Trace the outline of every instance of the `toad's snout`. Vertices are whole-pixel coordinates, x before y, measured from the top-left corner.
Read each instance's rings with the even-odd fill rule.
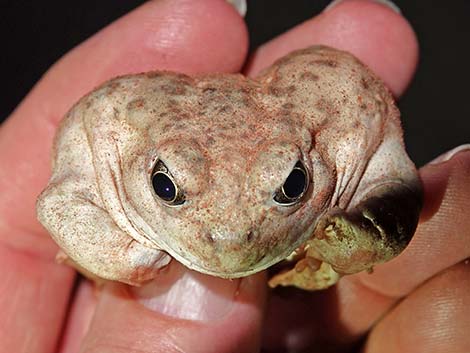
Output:
[[[253,271],[265,257],[269,255],[269,248],[261,243],[267,240],[263,238],[259,228],[249,216],[247,211],[242,209],[232,210],[232,217],[223,217],[221,214],[215,223],[210,221],[206,225],[206,236],[204,242],[211,248],[210,255],[205,261],[207,269],[210,271],[218,272],[222,277],[231,278],[241,277],[249,271]]]
[[[220,230],[218,229],[209,231],[207,234],[207,237],[211,243],[218,243],[233,244],[235,247],[237,243],[241,246],[254,241],[255,236],[258,232],[250,228],[245,229],[229,231]]]

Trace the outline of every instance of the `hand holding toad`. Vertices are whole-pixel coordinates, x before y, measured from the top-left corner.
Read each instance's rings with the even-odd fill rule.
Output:
[[[1,184],[5,194],[0,205],[2,212],[2,268],[9,269],[4,277],[5,299],[1,307],[5,317],[12,318],[7,330],[1,330],[1,341],[7,351],[53,352],[61,329],[65,327],[64,351],[81,345],[83,351],[104,350],[111,352],[118,350],[166,351],[172,350],[216,352],[235,351],[257,351],[263,330],[263,346],[271,349],[288,345],[309,346],[326,342],[330,345],[349,345],[372,328],[368,343],[368,351],[383,351],[383,344],[393,350],[389,332],[401,332],[401,342],[413,339],[414,349],[440,350],[445,343],[455,347],[468,343],[456,328],[463,326],[468,299],[468,270],[462,261],[469,255],[463,230],[468,217],[459,218],[468,198],[461,197],[469,178],[467,155],[460,154],[446,162],[425,167],[421,172],[425,194],[424,220],[409,248],[395,261],[377,268],[373,275],[362,274],[343,279],[335,289],[315,294],[302,294],[300,298],[289,300],[289,312],[283,299],[273,295],[266,314],[263,310],[265,284],[263,274],[237,281],[226,281],[190,272],[177,265],[171,267],[162,275],[158,286],[151,285],[132,293],[125,286],[109,285],[104,288],[94,309],[94,296],[83,282],[72,299],[72,311],[65,322],[64,317],[73,280],[73,271],[53,262],[56,249],[33,218],[34,200],[49,175],[48,152],[54,131],[47,122],[55,125],[72,103],[98,83],[122,73],[148,71],[157,67],[190,73],[208,71],[237,71],[244,61],[246,50],[246,38],[242,21],[231,8],[220,2],[207,1],[191,5],[184,14],[192,30],[175,39],[163,56],[161,47],[170,34],[160,27],[158,16],[174,19],[178,3],[150,2],[112,25],[75,50],[55,66],[1,128],[1,164],[11,166],[2,171]],[[396,95],[400,94],[410,78],[415,64],[416,48],[412,33],[401,17],[381,5],[362,1],[352,1],[338,6],[267,44],[255,54],[249,74],[253,74],[292,49],[320,42],[351,51],[381,76]],[[363,36],[336,38],[335,22],[344,16],[364,27]],[[453,330],[453,339],[445,342],[431,338],[437,331],[425,330],[431,322]],[[378,40],[365,37],[373,24],[374,14],[384,16],[390,24],[379,32]],[[396,44],[389,53],[382,52],[380,40],[384,36],[396,36]],[[411,314],[422,320],[407,320],[409,327],[398,331],[397,320],[402,320]],[[202,15],[210,10],[221,22],[207,22]],[[150,20],[157,32],[142,28],[137,24]],[[433,308],[438,309],[446,305],[448,316],[439,318]],[[110,61],[99,70],[95,70],[104,55]],[[26,332],[33,332],[34,339],[24,341]],[[361,17],[357,9],[367,9],[367,18]],[[267,326],[261,327],[263,314],[268,316]],[[405,297],[395,309],[389,310],[400,297]],[[374,42],[375,50],[360,44]],[[295,318],[288,318],[289,313],[303,312]],[[199,46],[200,42],[208,43],[212,49]],[[423,332],[417,342],[415,332]],[[148,47],[151,34],[154,47]],[[225,33],[222,37],[214,37],[214,33]],[[167,62],[169,52],[174,59]],[[92,313],[91,327],[87,324]]]

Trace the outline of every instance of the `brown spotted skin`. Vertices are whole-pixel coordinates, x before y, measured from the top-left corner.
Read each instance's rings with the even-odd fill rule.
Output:
[[[120,77],[109,81],[80,100],[63,121],[55,139],[53,174],[47,187],[38,199],[37,207],[39,219],[62,249],[78,267],[96,276],[137,285],[158,275],[158,270],[174,258],[193,270],[225,278],[241,277],[263,270],[285,259],[311,264],[321,261],[342,274],[359,271],[399,254],[413,233],[419,211],[420,186],[415,167],[404,150],[398,111],[389,92],[378,78],[350,54],[322,46],[316,46],[292,53],[281,59],[254,80],[235,74],[216,74],[192,77],[172,72],[156,72]],[[406,218],[406,234],[383,233],[375,245],[369,233],[351,235],[349,243],[342,243],[335,234],[321,232],[332,213],[348,215],[359,212],[356,206],[363,205],[376,189],[386,187],[388,199],[397,190],[409,190],[410,197],[393,199],[399,204],[411,198],[418,200],[411,208],[411,216],[397,215],[397,223]],[[310,181],[306,195],[290,206],[280,205],[272,199],[299,160],[309,172]],[[168,205],[157,196],[152,187],[151,175],[157,160],[166,165],[185,202],[178,205]],[[297,266],[297,270],[276,283],[310,289],[325,288],[303,270],[306,266]],[[385,243],[388,251],[378,251]],[[297,258],[288,257],[295,251]],[[296,273],[302,278],[300,285]]]

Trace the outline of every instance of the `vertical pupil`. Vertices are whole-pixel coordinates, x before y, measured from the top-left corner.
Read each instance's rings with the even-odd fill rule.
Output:
[[[153,175],[152,181],[153,187],[157,195],[162,199],[166,201],[171,201],[175,199],[176,195],[176,188],[173,182],[164,172],[158,172]]]
[[[299,196],[304,192],[306,184],[306,175],[304,171],[296,167],[290,174],[286,180],[283,186],[283,190],[285,194],[288,198],[295,198]]]

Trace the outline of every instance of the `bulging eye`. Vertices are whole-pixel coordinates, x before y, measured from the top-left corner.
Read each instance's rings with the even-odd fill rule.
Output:
[[[168,205],[176,206],[184,203],[185,199],[183,194],[179,188],[171,174],[168,169],[163,162],[159,160],[155,165],[153,170],[151,179],[153,188],[157,196]]]
[[[309,179],[309,175],[307,170],[303,164],[299,160],[296,164],[284,183],[274,194],[274,201],[283,206],[288,206],[294,204],[300,200],[304,195],[308,189]]]

